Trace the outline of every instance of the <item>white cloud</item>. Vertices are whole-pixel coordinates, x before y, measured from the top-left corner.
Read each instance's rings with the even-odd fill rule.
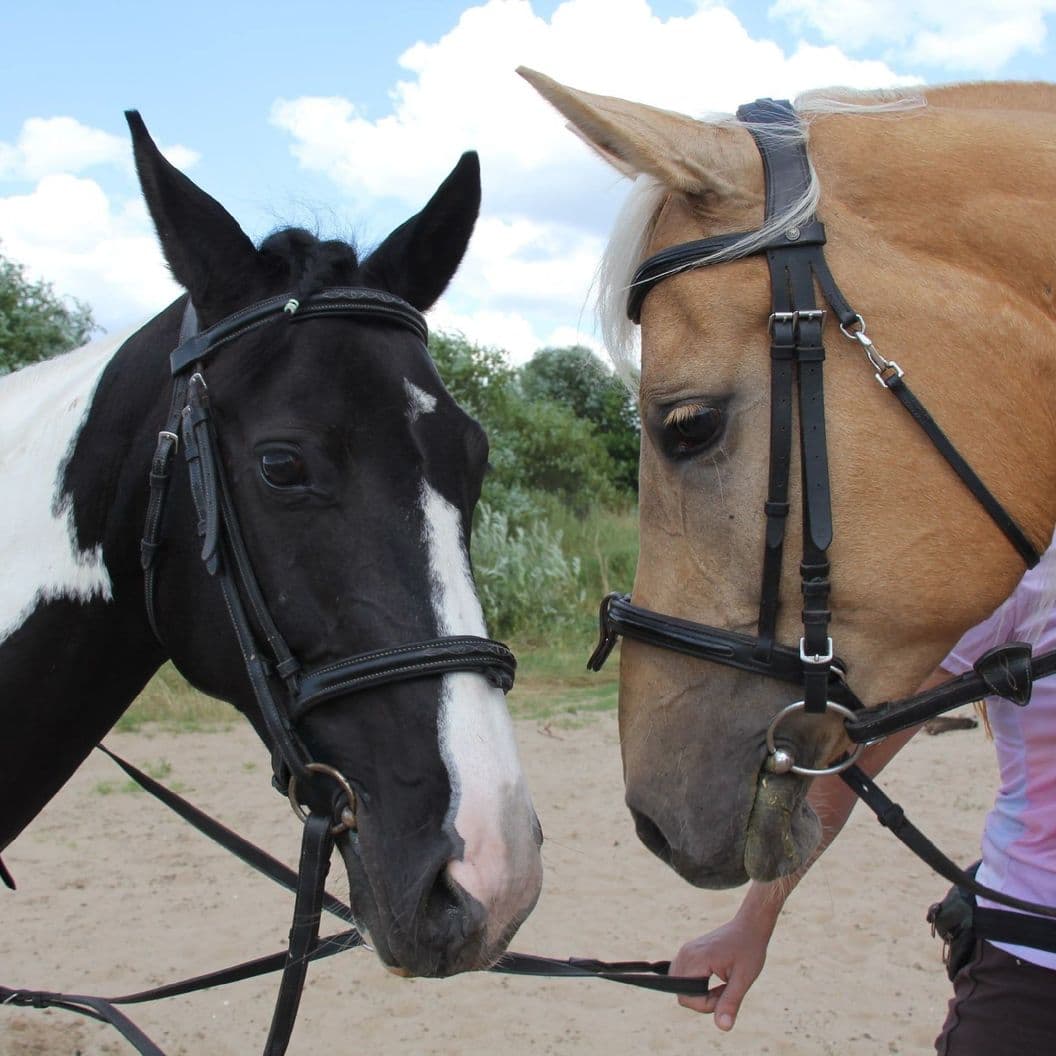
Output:
[[[731,109],[758,95],[790,96],[808,88],[835,83],[864,88],[910,82],[879,59],[849,57],[842,45],[802,46],[788,55],[773,41],[753,39],[735,15],[721,3],[706,3],[682,17],[659,18],[645,0],[564,0],[547,20],[536,14],[528,0],[490,0],[464,11],[455,26],[436,41],[418,41],[401,55],[402,77],[391,89],[391,113],[372,119],[350,98],[308,96],[275,101],[270,119],[290,136],[291,150],[303,168],[329,176],[348,198],[351,212],[366,217],[399,207],[420,208],[465,148],[480,150],[484,185],[483,213],[468,256],[447,300],[438,308],[473,339],[530,354],[532,343],[552,343],[561,330],[590,324],[587,298],[595,266],[626,185],[565,128],[562,120],[513,70],[524,63],[572,85],[692,113]],[[120,325],[133,309],[156,310],[173,292],[130,175],[129,151],[123,138],[83,125],[71,116],[27,119],[16,141],[0,144],[0,179],[28,181],[33,189],[0,199],[0,237],[4,252],[66,292],[90,302],[101,320]],[[827,0],[780,0],[789,16],[806,18]],[[85,178],[92,165],[122,168],[121,184]],[[195,152],[176,146],[165,151],[182,169],[194,163]]]
[[[0,177],[32,181],[54,173],[78,174],[93,166],[108,165],[131,169],[131,155],[128,139],[83,124],[68,115],[48,118],[34,117],[25,120],[16,143],[12,144],[0,142]],[[198,159],[197,153],[183,146],[162,147],[164,155],[174,164],[184,170],[193,166]]]
[[[97,182],[86,178],[59,173],[44,176],[31,193],[0,197],[0,252],[24,265],[31,277],[47,279],[60,294],[73,296],[92,305],[95,319],[109,329],[155,312],[179,293],[163,262],[157,242],[142,204],[137,199],[115,206]]]
[[[1041,52],[1047,33],[1045,18],[1056,11],[1055,0],[929,0],[777,0],[770,9],[771,17],[784,18],[802,31],[805,27],[853,52],[886,47],[888,55],[900,54],[904,61],[938,67],[957,72],[962,77],[969,74],[994,76],[1020,52]]]
[[[467,337],[513,349],[528,340],[550,340],[550,333],[529,335],[525,323],[547,307],[570,324],[588,322],[587,297],[603,244],[626,186],[565,127],[562,119],[514,72],[517,65],[529,65],[574,86],[692,113],[734,110],[741,102],[762,95],[793,96],[808,88],[836,84],[865,88],[917,82],[899,75],[882,62],[850,58],[836,47],[803,47],[787,56],[775,42],[753,39],[729,8],[709,3],[684,17],[658,18],[645,0],[565,0],[548,20],[536,15],[527,0],[492,0],[464,11],[457,24],[437,41],[414,43],[399,59],[407,75],[391,91],[392,112],[373,120],[351,99],[307,96],[276,101],[270,119],[291,136],[291,150],[303,168],[329,176],[363,209],[373,198],[397,198],[416,209],[428,198],[462,149],[480,151],[484,192],[482,217],[453,292]],[[475,329],[466,305],[478,304],[479,329]]]
[[[603,94],[615,94],[686,112],[727,111],[760,94],[793,95],[804,89],[840,82],[854,87],[875,87],[907,82],[882,63],[851,60],[836,49],[816,49],[810,65],[783,54],[775,43],[752,39],[733,13],[723,6],[706,6],[683,18],[658,19],[645,0],[565,0],[548,21],[534,14],[528,0],[493,0],[465,11],[456,26],[435,43],[418,42],[399,58],[410,77],[397,83],[392,92],[393,112],[377,120],[368,119],[349,99],[310,97],[276,101],[271,120],[291,135],[293,152],[304,167],[326,173],[355,197],[394,196],[410,202],[424,201],[457,153],[473,146],[481,151],[488,193],[499,205],[531,199],[531,183],[548,170],[560,168],[569,187],[595,164],[586,148],[562,127],[562,122],[513,71],[519,65],[533,66],[562,81]]]

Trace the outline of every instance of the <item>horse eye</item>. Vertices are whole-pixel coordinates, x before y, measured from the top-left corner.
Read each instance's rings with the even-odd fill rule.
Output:
[[[723,422],[723,410],[717,407],[697,404],[677,407],[667,416],[664,428],[665,446],[670,457],[683,458],[698,454],[714,444],[721,437]]]
[[[307,469],[303,458],[299,452],[286,448],[265,451],[260,458],[261,475],[270,486],[281,488],[304,486],[307,482]]]

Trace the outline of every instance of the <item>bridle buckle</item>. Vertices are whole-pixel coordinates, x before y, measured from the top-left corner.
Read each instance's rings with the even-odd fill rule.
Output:
[[[804,664],[819,665],[830,664],[834,658],[832,637],[827,637],[827,651],[825,655],[818,654],[808,655],[805,650],[806,648],[805,638],[800,637],[799,657]]]

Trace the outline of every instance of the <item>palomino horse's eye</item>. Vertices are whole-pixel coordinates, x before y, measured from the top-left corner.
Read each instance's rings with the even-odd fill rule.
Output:
[[[307,469],[303,458],[299,452],[290,448],[275,448],[263,452],[260,457],[260,471],[265,481],[273,487],[282,488],[303,486],[308,483]]]
[[[723,422],[723,412],[721,408],[702,404],[689,404],[674,408],[666,416],[664,422],[664,446],[669,457],[682,458],[693,456],[712,446],[722,434]]]

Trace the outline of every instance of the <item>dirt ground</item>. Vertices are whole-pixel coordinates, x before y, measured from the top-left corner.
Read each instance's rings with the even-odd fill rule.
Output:
[[[369,952],[355,951],[312,965],[290,1053],[401,1053],[405,1056],[483,1052],[610,1056],[681,1053],[869,1056],[928,1052],[943,1018],[949,986],[923,913],[946,887],[863,812],[790,900],[762,976],[729,1036],[665,996],[592,980],[535,980],[480,974],[441,981],[403,980],[386,973]],[[129,792],[116,766],[97,752],[4,857],[20,886],[15,894],[0,889],[0,983],[101,995],[125,993],[283,948],[292,897],[229,857],[146,796]],[[740,893],[695,891],[638,844],[624,808],[615,717],[606,713],[577,728],[518,723],[523,760],[546,836],[544,896],[512,944],[520,952],[612,958],[669,958],[683,941],[727,920]],[[269,788],[268,757],[247,727],[224,732],[112,734],[107,743],[137,764],[172,770],[165,779],[227,823],[289,862],[296,856],[299,827],[286,803]],[[914,821],[962,863],[972,860],[997,778],[991,747],[978,730],[915,738],[888,770],[886,785]],[[171,1056],[253,1056],[262,1049],[277,983],[272,977],[133,1009],[131,1016]],[[66,1012],[0,1008],[0,1056],[119,1056],[133,1051],[112,1029]],[[345,896],[336,863],[332,889]]]

